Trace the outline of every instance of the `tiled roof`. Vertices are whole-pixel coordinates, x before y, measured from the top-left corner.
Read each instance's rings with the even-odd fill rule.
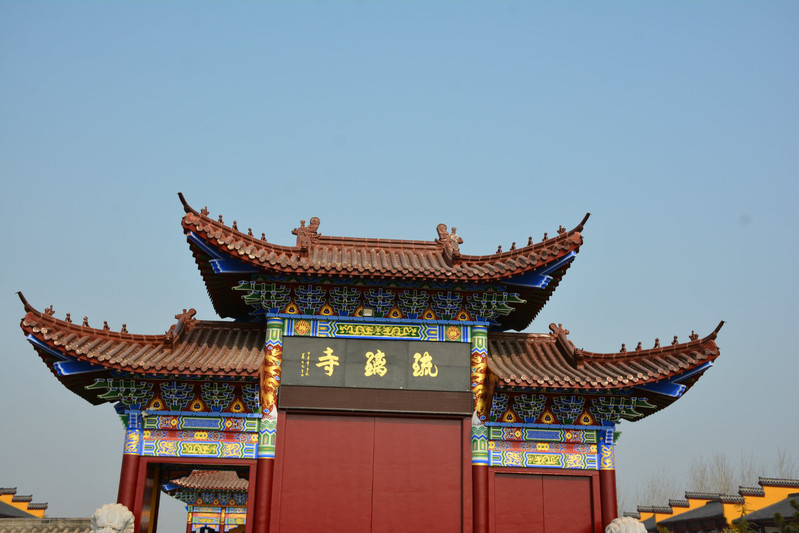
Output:
[[[794,487],[799,488],[799,479],[768,478],[760,477],[758,483],[762,486],[785,487]]]
[[[48,503],[44,502],[33,502],[33,495],[17,495],[17,487],[0,487],[0,517],[32,517],[30,516],[40,517],[44,515],[44,511],[48,508]]]
[[[32,514],[24,510],[3,501],[0,501],[0,521],[6,518],[30,518]]]
[[[295,273],[349,277],[384,277],[394,279],[424,279],[474,281],[490,281],[505,280],[547,264],[573,251],[577,251],[582,243],[581,231],[588,216],[572,231],[560,230],[557,236],[521,247],[486,255],[462,255],[459,250],[460,238],[441,224],[436,228],[440,238],[432,241],[400,240],[325,236],[318,233],[319,219],[314,217],[306,228],[304,220],[293,232],[298,238],[295,246],[277,245],[240,231],[208,216],[207,211],[198,212],[191,208],[180,193],[186,214],[183,219],[184,231],[202,238],[204,242],[242,262],[270,272]]]
[[[248,489],[248,479],[240,478],[235,471],[215,470],[194,470],[187,476],[173,480],[171,483],[188,490],[205,491],[219,491],[246,492]]]
[[[51,311],[40,312],[28,304],[20,293],[26,313],[21,322],[22,331],[37,341],[33,346],[55,374],[55,364],[61,361],[47,349],[62,353],[79,361],[100,365],[104,369],[112,369],[152,375],[179,375],[208,376],[217,375],[255,377],[262,359],[265,340],[265,328],[263,324],[253,324],[216,321],[202,321],[194,319],[194,309],[176,315],[177,321],[164,335],[142,335],[104,329],[97,329],[55,318]],[[92,401],[82,393],[84,374],[78,374],[74,377],[65,376],[60,380],[72,390]],[[73,389],[71,380],[77,380]]]
[[[700,492],[690,491],[685,491],[685,498],[688,499],[714,500],[717,500],[719,496],[719,493]]]
[[[669,499],[669,506],[673,508],[674,507],[689,507],[690,505],[689,501],[684,499],[683,500],[677,499]]]
[[[639,513],[650,513],[667,514],[671,514],[673,511],[670,506],[638,506],[637,509]]]
[[[724,512],[723,503],[718,500],[718,494],[716,499],[702,506],[684,513],[661,520],[657,525],[668,525],[683,522],[688,522],[707,519],[715,519],[724,520]]]
[[[766,523],[774,523],[774,519],[775,513],[779,513],[785,518],[787,523],[791,523],[791,520],[796,510],[791,504],[791,499],[799,504],[799,493],[795,493],[775,503],[752,512],[743,517],[747,522]],[[739,519],[734,520],[734,522],[738,521]]]
[[[739,486],[738,494],[742,496],[765,496],[765,490],[761,487],[747,487]]]
[[[730,494],[719,494],[719,499],[722,503],[735,504],[744,504],[746,499],[742,496],[735,494],[736,495]]]
[[[494,333],[488,335],[488,366],[498,379],[498,386],[548,388],[585,389],[596,388],[607,389],[633,387],[661,381],[690,371],[718,357],[719,351],[714,340],[722,324],[707,337],[700,339],[694,335],[690,341],[651,349],[602,354],[576,349],[567,336],[568,332],[555,324],[550,324],[551,334],[516,334]],[[694,381],[684,383],[689,387]]]
[[[34,346],[53,372],[60,359],[51,352],[60,352],[79,361],[99,365],[97,370],[112,369],[147,375],[183,375],[256,377],[263,358],[265,327],[261,324],[195,320],[193,310],[176,315],[177,322],[163,335],[141,335],[94,328],[55,318],[51,310],[41,312],[31,307],[20,293],[26,312],[20,324],[24,332],[35,339]],[[613,354],[600,354],[574,349],[564,330],[553,324],[549,334],[490,333],[488,337],[488,363],[500,386],[545,388],[598,389],[624,388],[658,382],[689,371],[717,357],[719,353],[714,341],[718,329],[705,338],[655,349]],[[97,377],[89,373],[58,377],[66,386],[93,403],[102,402],[84,390],[85,380]]]
[[[186,213],[181,222],[190,247],[215,309],[220,317],[241,319],[249,316],[252,310],[242,299],[242,294],[233,290],[242,279],[242,273],[285,276],[298,282],[312,278],[322,284],[333,281],[365,280],[392,285],[399,283],[507,284],[509,292],[517,294],[520,301],[512,304],[514,312],[496,319],[502,330],[526,328],[556,290],[582,243],[581,233],[588,215],[571,231],[559,228],[556,236],[534,243],[529,239],[527,245],[517,248],[514,242],[508,250],[485,255],[466,255],[460,253],[461,238],[449,232],[443,223],[437,227],[438,238],[430,241],[340,237],[328,237],[318,233],[319,219],[313,218],[309,226],[302,224],[292,232],[298,237],[295,246],[278,245],[238,230],[235,220],[231,227],[209,216],[206,208],[197,213],[180,195]],[[538,275],[546,276],[546,282],[542,282]],[[532,283],[529,276],[537,279]]]

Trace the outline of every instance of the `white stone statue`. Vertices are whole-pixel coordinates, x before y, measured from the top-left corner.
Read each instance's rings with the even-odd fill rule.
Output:
[[[91,518],[91,533],[133,533],[134,529],[134,517],[133,513],[121,504],[114,503],[105,505],[95,511]]]
[[[606,526],[605,533],[646,533],[646,529],[643,524],[634,518],[630,517],[620,517],[612,520],[611,523]]]

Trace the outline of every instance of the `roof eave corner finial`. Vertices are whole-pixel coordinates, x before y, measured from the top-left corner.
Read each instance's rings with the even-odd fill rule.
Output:
[[[186,213],[192,213],[197,214],[196,210],[195,210],[189,205],[184,196],[182,192],[178,192],[178,195],[181,202]]]
[[[586,223],[589,218],[591,214],[589,211],[583,218],[579,224],[575,227],[574,231],[581,232],[583,231],[585,223]]]
[[[722,320],[721,320],[719,324],[717,326],[712,333],[711,333],[704,339],[702,340],[715,340],[717,336],[717,335],[722,328],[726,321]]]
[[[24,296],[22,292],[23,291],[17,291],[16,295],[17,294],[23,304],[25,311],[28,312],[35,311],[35,310],[29,303]]]

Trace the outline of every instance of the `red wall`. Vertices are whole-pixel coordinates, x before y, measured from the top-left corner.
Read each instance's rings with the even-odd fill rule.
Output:
[[[340,531],[379,532],[432,531],[441,532],[472,531],[471,486],[470,421],[466,419],[447,419],[290,413],[280,412],[271,512],[271,530],[283,533],[314,531]],[[489,533],[518,532],[556,533],[602,533],[600,484],[598,471],[502,468],[489,467],[488,472],[488,529]]]
[[[489,468],[489,533],[518,532],[551,533],[602,533],[598,471],[540,470],[525,470],[509,468]]]
[[[468,444],[467,420],[295,414],[289,412],[280,428],[276,459],[272,511],[272,531],[289,532],[322,531],[326,530],[387,532],[400,531],[463,531],[465,503],[464,492],[464,472],[469,472],[469,457],[464,457],[464,439]]]

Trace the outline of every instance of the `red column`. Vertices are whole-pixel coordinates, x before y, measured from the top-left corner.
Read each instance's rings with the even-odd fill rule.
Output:
[[[257,464],[255,486],[255,494],[254,511],[255,519],[252,531],[254,533],[268,533],[270,520],[271,508],[271,498],[274,467],[274,459],[270,458],[259,458]]]
[[[601,499],[601,504],[602,528],[606,527],[618,515],[617,506],[616,479],[615,472],[615,458],[613,436],[613,429],[609,429],[600,432],[600,441],[598,445],[599,457],[599,479]]]
[[[127,507],[132,513],[134,510],[137,487],[137,482],[140,456],[136,455],[128,454],[123,454],[120,477],[117,502]]]
[[[488,533],[488,465],[480,465],[472,464],[473,493],[473,533]]]
[[[123,448],[123,454],[120,477],[118,495],[118,503],[126,506],[130,511],[135,513],[136,498],[139,490],[139,472],[141,451],[142,445],[140,425],[140,415],[136,412],[128,412],[128,417],[127,426]]]
[[[617,505],[616,482],[615,470],[599,470],[599,478],[601,498],[601,511],[603,524],[602,525],[603,528],[609,524],[613,519],[617,517]]]

